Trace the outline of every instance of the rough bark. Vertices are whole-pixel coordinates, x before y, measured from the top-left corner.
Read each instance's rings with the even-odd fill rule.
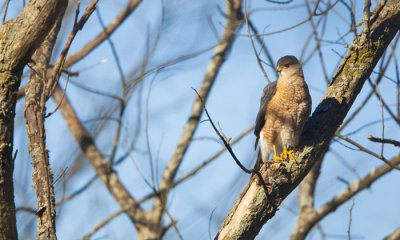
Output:
[[[338,69],[323,99],[307,123],[300,141],[301,145],[296,157],[296,161],[264,164],[259,171],[264,176],[268,191],[268,196],[254,176],[253,176],[224,221],[216,238],[221,239],[254,239],[264,224],[275,215],[278,207],[303,179],[327,148],[336,130],[342,122],[360,91],[363,85],[391,41],[398,32],[400,24],[400,2],[396,0],[388,0],[383,4],[379,4],[377,9],[369,24],[370,31],[363,31],[354,41]]]
[[[65,0],[31,0],[16,18],[5,22],[1,27],[0,32],[0,239],[17,239],[17,237],[13,184],[13,168],[14,164],[12,155],[13,151],[13,137],[16,96],[21,78],[22,70],[35,50],[44,39],[55,20],[59,12],[60,6],[69,1]]]
[[[52,50],[58,34],[65,11],[67,7],[67,2],[64,2],[64,5],[60,7],[60,11],[56,22],[42,44],[36,51],[32,57],[34,63],[32,66],[34,70],[31,74],[30,79],[26,87],[25,110],[25,118],[29,144],[29,151],[32,157],[33,173],[32,179],[37,198],[37,239],[56,239],[56,231],[55,216],[56,216],[54,191],[53,184],[53,176],[49,161],[48,152],[46,148],[45,137],[45,128],[44,124],[45,118],[45,79],[47,71],[47,67],[51,57]]]
[[[396,240],[400,239],[400,227],[398,228],[392,233],[383,239],[386,240]]]
[[[16,239],[17,237],[15,209],[13,183],[13,173],[14,165],[12,153],[13,149],[13,129],[14,125],[13,121],[15,113],[15,93],[18,89],[21,73],[12,73],[8,72],[0,72],[0,239]]]

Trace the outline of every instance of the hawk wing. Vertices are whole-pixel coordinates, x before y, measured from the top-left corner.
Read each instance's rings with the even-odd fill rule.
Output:
[[[260,102],[260,108],[256,119],[256,123],[254,133],[256,136],[255,148],[257,148],[257,145],[259,140],[259,136],[262,129],[265,123],[266,109],[268,103],[275,94],[276,92],[276,81],[269,84],[265,87],[263,91],[263,95]]]

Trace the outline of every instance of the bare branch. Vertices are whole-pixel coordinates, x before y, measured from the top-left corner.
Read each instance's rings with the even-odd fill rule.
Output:
[[[43,43],[36,51],[32,58],[34,62],[34,67],[35,71],[32,71],[31,76],[26,88],[25,109],[25,115],[26,127],[29,143],[29,151],[32,157],[33,174],[32,178],[34,187],[36,191],[37,201],[37,239],[41,239],[45,240],[49,239],[56,240],[56,228],[55,219],[56,215],[55,206],[55,200],[53,184],[53,174],[49,162],[48,150],[46,149],[45,116],[45,83],[47,68],[51,55],[61,24],[67,6],[67,2],[63,2],[65,3],[60,7],[57,19]]]
[[[206,107],[204,104],[203,100],[199,94],[195,89],[193,89],[196,93],[200,100],[203,106],[205,112],[209,121],[213,128],[216,133],[221,140],[222,142],[223,140],[224,145],[231,155],[237,165],[239,166],[242,171],[248,174],[254,173],[253,172],[253,170],[249,169],[246,168],[240,161],[236,156],[233,151],[226,137],[222,132],[222,130],[218,130],[210,116]]]
[[[75,22],[72,30],[62,50],[60,55],[55,64],[53,68],[51,77],[47,80],[46,93],[46,99],[52,95],[58,83],[59,78],[62,70],[64,66],[65,60],[71,45],[77,34],[83,27],[95,9],[97,4],[99,0],[92,0],[88,7],[85,10],[78,22],[77,20],[79,12],[79,3],[76,12]]]
[[[267,36],[274,35],[280,33],[297,28],[308,22],[315,16],[320,16],[325,14],[331,10],[339,1],[340,0],[338,0],[334,3],[331,5],[329,4],[326,9],[319,13],[317,12],[319,4],[321,0],[317,0],[315,3],[314,8],[312,12],[306,19],[291,26],[278,30],[262,34],[262,36]]]
[[[397,118],[397,117],[389,107],[383,99],[380,93],[378,92],[376,83],[374,84],[372,83],[370,79],[368,79],[374,93],[376,97],[380,100],[383,105],[383,106],[385,109],[397,124],[400,126],[400,119]]]
[[[350,240],[352,239],[351,232],[352,217],[353,215],[353,209],[355,205],[355,201],[353,197],[351,208],[350,206],[349,213],[349,220],[347,232],[348,236],[348,239]]]
[[[326,154],[323,154],[320,160],[316,163],[308,174],[301,183],[299,189],[299,202],[300,212],[298,216],[295,228],[290,237],[290,239],[295,239],[300,238],[297,236],[301,236],[305,225],[307,225],[311,217],[317,213],[314,207],[315,201],[314,201],[316,185],[320,174],[320,168],[321,170],[323,156]]]
[[[66,121],[71,133],[79,145],[82,151],[86,156],[93,167],[95,168],[96,172],[107,188],[121,207],[121,208],[125,209],[128,216],[135,225],[137,229],[140,229],[144,223],[136,222],[138,215],[143,213],[141,209],[134,198],[130,194],[119,179],[117,173],[109,170],[107,162],[95,144],[95,143],[91,136],[84,126],[83,126],[71,105],[67,96],[65,96],[63,102],[60,107],[60,111]],[[53,95],[56,102],[60,102],[63,94],[61,89],[57,87]]]
[[[386,240],[398,240],[400,237],[400,227],[398,228],[392,233],[383,239]]]
[[[387,139],[377,138],[371,135],[369,135],[368,138],[370,141],[375,142],[389,144],[391,144],[397,147],[400,147],[400,142],[392,139]]]
[[[79,61],[85,57],[91,52],[98,46],[107,39],[107,35],[112,35],[117,28],[120,27],[123,22],[132,14],[142,1],[140,0],[130,0],[126,6],[115,19],[115,20],[106,27],[104,31],[100,32],[95,38],[88,43],[80,50],[74,54],[70,55],[65,62],[64,66],[68,67]]]
[[[6,0],[5,4],[4,13],[2,20],[3,25],[5,21],[5,20],[7,16],[7,12],[8,10],[9,4],[11,0]]]
[[[174,188],[192,177],[205,167],[214,161],[226,151],[227,149],[223,147],[208,159],[201,163],[201,164],[182,176],[178,180],[174,182],[171,188]],[[110,215],[106,218],[97,224],[83,239],[87,239],[91,237],[95,233],[117,217],[125,212],[123,209],[122,209]],[[244,131],[231,142],[231,146],[237,143],[254,130],[254,125]],[[153,198],[158,196],[161,192],[167,189],[159,189],[159,192],[152,192],[143,197],[137,204],[143,203]],[[80,189],[83,191],[83,188]]]
[[[185,154],[196,130],[202,114],[202,105],[200,99],[196,98],[193,105],[189,119],[184,128],[183,132],[176,148],[164,171],[160,185],[161,190],[162,188],[168,189],[163,193],[161,194],[160,198],[156,199],[153,205],[155,210],[155,218],[160,222],[165,208],[164,207],[167,202],[167,197],[178,169],[182,162]],[[199,93],[202,98],[206,100],[221,68],[225,60],[225,57],[233,44],[236,35],[235,34],[240,24],[241,18],[241,0],[236,0],[232,1],[227,1],[227,19],[224,31],[222,35],[219,43],[215,48],[215,53],[210,62],[207,68],[204,79],[200,88]]]
[[[88,232],[85,236],[82,237],[82,240],[88,240],[97,232],[102,228],[105,226],[114,219],[122,214],[129,209],[122,209],[110,215],[106,218],[97,224],[96,224],[94,228]]]
[[[127,86],[120,59],[118,55],[114,44],[110,37],[110,35],[107,31],[106,27],[104,23],[99,10],[96,11],[96,13],[99,21],[107,38],[107,42],[108,42],[112,51],[113,56],[115,60],[120,77],[121,87],[121,95],[119,103],[120,107],[119,112],[117,124],[117,127],[115,133],[111,154],[109,158],[109,168],[112,169],[117,150],[119,146],[121,132],[122,124],[122,119],[125,111],[127,90]]]
[[[258,64],[268,83],[270,83],[271,82],[262,64],[259,56],[256,50],[256,48],[254,42],[253,37],[251,33],[251,28],[249,23],[250,21],[248,16],[247,5],[247,0],[244,0],[244,18],[247,26],[247,30],[248,36],[250,40],[252,48]],[[261,45],[264,47],[264,44]]]
[[[348,187],[341,192],[335,196],[329,201],[320,207],[316,209],[312,213],[309,217],[308,221],[304,222],[303,227],[295,236],[291,235],[291,239],[305,239],[310,230],[315,226],[325,217],[330,213],[336,210],[337,208],[360,192],[370,187],[374,182],[393,170],[389,165],[385,164],[370,171],[371,172],[359,180],[354,182],[350,183]],[[400,155],[396,155],[391,161],[391,164],[396,165],[400,165]]]
[[[383,161],[391,167],[395,169],[400,171],[400,167],[399,167],[395,165],[391,164],[391,162],[381,155],[379,155],[364,147],[360,144],[349,138],[342,135],[338,133],[337,133],[334,135],[338,137],[343,140],[357,147],[359,150],[364,152],[375,157],[375,158],[379,159]]]
[[[341,193],[337,194],[334,198],[322,206],[317,209],[318,214],[320,219],[317,222],[321,219],[321,217],[325,216],[329,213],[335,211],[340,205],[349,200],[357,193],[361,191],[370,187],[375,181],[391,171],[394,168],[392,168],[386,164],[381,165],[381,166],[370,171],[370,173],[365,176],[361,179],[352,183],[345,189]],[[392,164],[399,165],[400,163],[400,155],[397,155],[390,160]]]

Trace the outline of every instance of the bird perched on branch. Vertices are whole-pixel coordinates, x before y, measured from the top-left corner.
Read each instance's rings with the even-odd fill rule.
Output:
[[[306,121],[311,111],[311,99],[307,85],[305,81],[301,65],[296,57],[288,55],[283,57],[278,60],[276,68],[279,73],[279,77],[276,81],[269,84],[264,88],[263,95],[261,99],[260,108],[256,120],[256,124],[254,132],[256,136],[256,148],[259,141],[260,151],[259,155],[264,163],[266,162],[271,152],[273,152],[273,160],[276,161],[287,159],[294,160],[293,152],[293,148],[298,145],[300,136]]]

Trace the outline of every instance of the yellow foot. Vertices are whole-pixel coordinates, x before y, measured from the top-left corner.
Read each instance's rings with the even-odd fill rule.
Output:
[[[273,157],[273,159],[271,160],[276,161],[281,161],[285,158],[282,157],[282,153],[279,157],[276,153],[276,148],[274,144],[273,149],[273,154],[274,152]]]
[[[289,150],[285,147],[284,146],[283,151],[280,156],[283,159],[288,159],[292,161],[295,161],[295,158],[293,154],[294,154],[294,150]]]

